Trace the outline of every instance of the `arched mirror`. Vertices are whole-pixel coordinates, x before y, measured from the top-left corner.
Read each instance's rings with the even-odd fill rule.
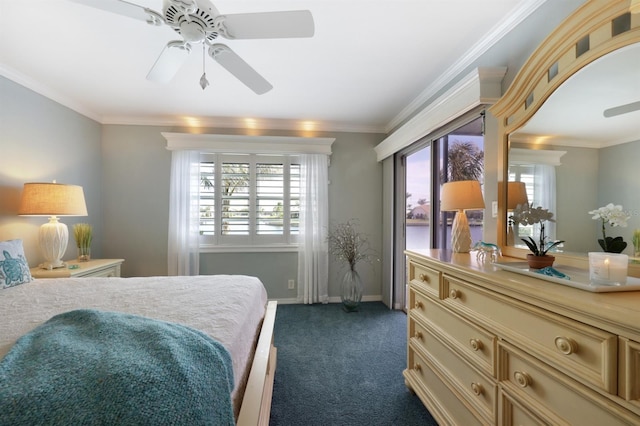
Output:
[[[610,236],[622,236],[629,246],[625,251],[640,267],[640,259],[634,260],[633,231],[640,228],[640,20],[640,12],[632,10],[632,1],[591,1],[582,6],[545,40],[526,63],[503,98],[489,110],[498,118],[501,143],[498,242],[509,256],[523,257],[527,252],[519,240],[533,230],[510,223],[511,210],[520,202],[529,202],[553,212],[556,220],[547,231],[550,238],[566,241],[558,247],[564,260],[584,266],[587,251],[601,251],[597,240],[602,237],[600,222],[587,213],[609,203],[621,205],[630,216],[626,228],[605,228]]]

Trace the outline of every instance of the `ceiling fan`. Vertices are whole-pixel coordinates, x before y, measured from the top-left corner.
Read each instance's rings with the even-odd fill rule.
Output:
[[[274,87],[230,48],[224,44],[215,42],[219,36],[228,39],[252,39],[313,37],[314,31],[314,20],[309,10],[302,10],[221,15],[209,0],[163,0],[163,13],[123,0],[70,0],[77,3],[133,18],[142,20],[152,25],[167,25],[178,33],[183,39],[168,42],[147,75],[148,80],[160,83],[168,83],[178,71],[195,45],[202,44],[203,56],[206,49],[208,55],[257,94],[264,94]],[[199,82],[203,89],[209,84],[204,72]]]

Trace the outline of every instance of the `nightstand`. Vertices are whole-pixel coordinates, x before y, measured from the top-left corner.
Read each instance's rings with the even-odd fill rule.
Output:
[[[30,269],[32,277],[37,279],[42,278],[57,278],[80,277],[120,277],[121,273],[121,265],[125,259],[93,259],[85,262],[80,262],[76,260],[66,261],[66,267],[48,270],[37,267]]]

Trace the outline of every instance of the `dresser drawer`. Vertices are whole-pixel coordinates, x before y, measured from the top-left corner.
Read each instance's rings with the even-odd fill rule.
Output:
[[[497,337],[444,307],[439,302],[420,295],[413,288],[409,291],[416,294],[411,295],[409,299],[417,302],[410,310],[410,316],[414,316],[433,332],[449,344],[456,348],[456,352],[466,358],[472,363],[489,375],[495,378],[496,350]]]
[[[524,405],[530,407],[534,414],[546,423],[557,425],[605,425],[609,426],[634,424],[639,419],[626,409],[614,406],[610,401],[583,385],[560,373],[507,343],[499,342],[499,348],[500,366],[499,377],[501,387]]]
[[[501,426],[544,426],[547,424],[539,419],[515,399],[511,397],[508,393],[501,389],[499,397],[499,411],[500,413],[498,425]]]
[[[407,384],[420,398],[426,406],[428,406],[431,413],[438,423],[442,425],[462,425],[469,426],[493,424],[492,422],[481,421],[477,413],[474,413],[472,409],[466,405],[464,399],[446,384],[442,380],[429,366],[422,356],[410,347],[408,350],[409,368],[403,372]]]
[[[415,286],[425,293],[437,298],[440,296],[440,273],[430,268],[410,260],[408,266],[408,275],[410,284]]]
[[[412,339],[410,344],[427,362],[444,376],[447,380],[465,399],[474,409],[489,421],[495,417],[497,387],[495,382],[475,369],[463,359],[457,356],[455,352],[447,345],[425,329],[420,339]]]
[[[446,275],[443,280],[444,303],[453,310],[475,321],[487,324],[487,328],[495,328],[504,339],[518,344],[529,352],[582,381],[593,385],[610,393],[617,394],[617,336],[570,319],[497,294]]]
[[[638,409],[637,412],[640,413],[640,343],[624,338],[620,338],[619,382],[619,396],[630,402],[634,406]]]

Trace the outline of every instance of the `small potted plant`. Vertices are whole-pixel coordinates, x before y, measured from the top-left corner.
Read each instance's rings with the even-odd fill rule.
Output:
[[[74,236],[78,250],[78,261],[83,262],[90,260],[90,248],[92,240],[92,226],[88,224],[84,223],[77,223],[73,227]]]
[[[640,257],[640,229],[636,229],[633,234],[633,239],[632,239],[634,246],[634,257]]]
[[[555,260],[554,256],[548,254],[548,251],[565,242],[561,240],[548,241],[545,232],[545,222],[556,222],[553,218],[553,213],[539,206],[534,208],[532,204],[519,204],[513,212],[512,219],[516,224],[529,225],[540,224],[540,231],[538,241],[534,240],[531,236],[521,239],[527,246],[531,252],[527,256],[527,260],[530,268],[535,269],[540,269],[552,265]]]
[[[603,238],[597,240],[604,252],[616,253],[620,253],[627,247],[627,243],[623,241],[622,236],[614,237],[610,237],[606,236],[606,226],[607,222],[611,227],[626,227],[630,215],[623,211],[623,206],[610,203],[605,206],[599,208],[599,209],[590,211],[587,213],[593,215],[592,220],[601,220]]]

